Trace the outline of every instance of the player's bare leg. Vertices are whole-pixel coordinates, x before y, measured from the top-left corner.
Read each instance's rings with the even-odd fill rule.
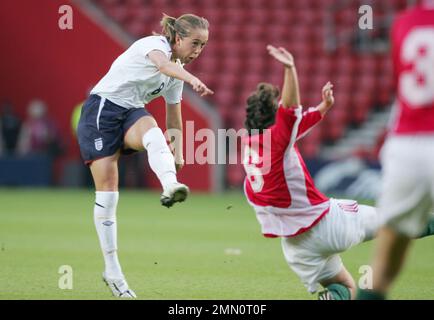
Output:
[[[320,283],[325,289],[325,291],[319,293],[319,300],[349,300],[355,298],[356,290],[356,286],[354,280],[351,275],[344,266],[343,266],[341,271],[335,276],[331,278],[320,281]]]
[[[118,191],[118,180],[119,182],[118,173],[118,160],[121,152],[117,152],[117,153],[111,156],[96,160],[91,163],[90,168],[95,186],[96,191]]]
[[[404,264],[405,258],[411,239],[404,235],[398,233],[390,227],[386,226],[379,230],[377,237],[377,248],[373,265],[374,274],[373,275],[373,290],[359,290],[357,297],[359,299],[373,300],[376,299],[385,299],[391,285]],[[428,223],[427,227],[417,236],[414,239],[424,238],[425,237],[434,235],[434,218],[431,218]]]
[[[389,290],[391,285],[402,268],[411,239],[404,235],[398,233],[390,227],[385,226],[380,231],[378,235],[376,253],[374,260],[373,267],[374,274],[373,275],[373,290],[385,296]]]
[[[151,168],[158,177],[163,188],[163,192],[161,196],[161,201],[162,205],[169,207],[178,202],[183,202],[187,197],[189,193],[189,188],[185,185],[178,182],[176,176],[176,170],[174,157],[169,148],[163,133],[157,124],[154,118],[150,116],[146,116],[139,119],[127,132],[124,139],[126,147],[141,151],[146,149],[148,153],[148,160]]]
[[[117,234],[116,211],[119,197],[118,188],[118,169],[117,162],[120,155],[118,151],[115,155],[96,160],[90,166],[96,189],[96,196],[94,208],[94,220],[105,262],[105,269],[103,273],[103,280],[110,288],[114,296],[125,298],[136,298],[135,293],[129,288],[121,269],[117,254]]]

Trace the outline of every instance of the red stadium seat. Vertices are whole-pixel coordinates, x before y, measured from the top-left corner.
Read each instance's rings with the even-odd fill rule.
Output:
[[[114,6],[109,6],[111,7],[107,8],[107,11],[110,17],[112,18],[117,22],[121,24],[123,24],[127,22],[129,17],[130,12],[126,6],[120,5],[116,5]]]
[[[298,144],[300,152],[304,158],[309,159],[315,158],[319,155],[320,147],[320,135],[315,135],[312,133],[316,132],[320,132],[320,128],[316,127],[311,131],[310,130],[309,134],[304,137],[300,140],[299,140]]]
[[[219,40],[223,40],[228,39],[226,40],[236,41],[245,36],[241,32],[242,30],[239,25],[233,24],[226,24],[221,26],[217,29],[215,33],[211,34],[211,37],[215,37],[219,39]]]
[[[305,97],[308,93],[309,92],[311,87],[311,83],[310,79],[308,75],[301,74],[300,73],[298,78],[299,80],[299,88],[301,97]],[[280,79],[279,83],[282,84],[283,84],[283,73],[280,77]]]
[[[309,72],[316,72],[316,69],[313,64],[314,64],[314,61],[312,61],[309,59],[303,56],[301,56],[295,60],[296,65],[297,69],[299,75],[305,75],[312,74]],[[319,71],[317,72],[321,72],[323,71]]]
[[[303,22],[303,24],[308,25],[314,25],[319,22],[318,19],[319,15],[315,13],[317,12],[313,10],[307,8],[307,9],[304,8],[298,12],[297,16],[297,20]]]
[[[243,65],[238,57],[230,56],[227,57],[227,58],[222,61],[221,66],[223,71],[225,72],[238,74],[238,72],[242,72],[243,68]]]
[[[263,26],[261,25],[256,25],[248,27],[244,30],[243,35],[244,39],[249,40],[255,41],[259,41],[263,39],[265,35],[265,30]]]
[[[128,33],[129,33],[136,38],[138,38],[142,37],[146,35],[146,29],[145,31],[144,25],[141,20],[135,20],[137,19],[129,21],[125,26]]]
[[[257,73],[261,73],[267,66],[267,61],[264,60],[261,56],[257,56],[254,54],[253,54],[247,58],[244,62],[245,69],[246,68],[251,70],[255,70]]]
[[[254,91],[259,83],[264,81],[264,79],[258,75],[256,74],[249,74],[243,79],[242,83],[242,87],[246,90]]]
[[[213,30],[218,29],[219,24],[224,20],[224,15],[222,11],[218,9],[214,8],[207,7],[199,11],[201,16],[202,16],[208,20],[210,24],[210,34],[212,35]]]
[[[295,21],[294,20],[294,12],[290,10],[280,9],[273,9],[271,10],[269,9],[270,14],[272,21],[276,24],[282,25],[288,27],[288,25],[292,25],[297,22]]]
[[[271,8],[279,10],[286,10],[290,9],[290,2],[289,2],[286,0],[272,0],[274,1],[269,1],[267,4],[268,7]]]
[[[143,7],[143,3],[144,4],[142,0],[126,0],[127,5],[130,7],[134,7],[138,8],[139,7]],[[104,0],[107,1],[114,1],[112,0]],[[114,0],[117,1],[119,0]]]
[[[245,177],[244,169],[242,165],[240,164],[235,164],[231,165],[227,165],[227,182],[229,187],[238,187],[242,185]]]
[[[334,68],[334,60],[328,57],[324,56],[321,56],[311,62],[312,64],[312,72],[316,72],[325,74],[329,74],[336,71]],[[296,64],[299,64],[298,60]]]
[[[377,60],[372,56],[360,56],[357,60],[357,64],[359,73],[375,74],[377,70]]]
[[[241,101],[243,105],[245,105],[248,97],[256,90],[256,85],[252,87],[245,87],[236,95],[239,96],[239,101]]]
[[[345,127],[346,124],[340,119],[333,114],[333,111],[329,111],[331,112],[324,118],[322,125],[323,123],[323,128],[322,132],[323,138],[327,140],[329,142],[333,142],[339,139],[344,135]]]
[[[352,121],[356,124],[360,124],[366,120],[368,116],[370,110],[372,106],[372,96],[371,96],[364,92],[359,92],[355,94],[352,104]]]
[[[378,88],[377,78],[374,73],[363,73],[356,79],[355,83],[357,87],[363,91],[372,93],[375,88]]]
[[[264,27],[268,25],[268,23],[272,22],[271,15],[270,11],[260,7],[256,6],[252,3],[250,3],[250,10],[247,10],[246,14],[248,21],[252,21],[256,22],[250,27],[257,26],[255,25],[260,26],[264,29]],[[258,0],[262,2],[264,1],[262,0]]]
[[[335,104],[332,110],[338,109],[343,111],[346,115],[351,110],[352,106],[352,100],[351,96],[352,94],[352,90],[342,90],[341,88],[337,88],[334,90]],[[345,117],[346,121],[347,120],[349,118]]]
[[[268,2],[267,0],[250,0],[248,1],[247,2],[248,6],[253,10],[259,10],[260,12],[264,11],[268,11],[263,9],[267,8]]]
[[[337,80],[333,83],[335,92],[338,90],[340,91],[351,92],[351,90],[355,87],[359,87],[359,83],[360,84],[358,80],[354,80],[354,77],[348,74],[339,74]]]
[[[129,16],[139,21],[143,24],[147,24],[148,23],[154,19],[154,13],[147,8],[146,8],[142,6],[131,6],[128,8],[129,12]]]
[[[122,0],[98,0],[99,3],[105,7],[116,6],[121,3]]]
[[[336,71],[340,73],[345,73],[351,75],[355,70],[357,66],[357,59],[349,55],[342,55],[344,56],[339,56],[336,60]]]
[[[391,59],[387,56],[385,57],[379,61],[379,72],[383,73],[384,74],[392,74],[393,72],[393,68]]]

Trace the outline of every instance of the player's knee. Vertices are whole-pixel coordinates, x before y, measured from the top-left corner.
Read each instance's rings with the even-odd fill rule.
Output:
[[[357,288],[355,283],[353,279],[351,277],[351,280],[347,283],[344,284],[348,289],[350,291],[351,299],[355,299],[357,291]]]
[[[100,179],[98,182],[97,190],[103,192],[117,192],[118,186],[118,181],[116,177],[107,177],[103,179]]]
[[[355,292],[356,288],[356,284],[353,278],[349,272],[345,269],[339,282],[351,290]]]
[[[136,150],[141,151],[145,149],[142,140],[144,136],[148,132],[156,126],[158,129],[158,125],[154,118],[150,116],[144,116],[136,121],[126,132],[124,139],[124,143],[125,147]]]
[[[357,291],[356,284],[350,273],[349,273],[344,267],[337,275],[329,279],[321,281],[321,285],[329,290],[336,291],[337,296],[341,299],[354,299]]]
[[[97,160],[92,163],[90,167],[95,185],[97,191],[118,191],[118,164],[117,162],[120,154],[118,151],[116,154]]]

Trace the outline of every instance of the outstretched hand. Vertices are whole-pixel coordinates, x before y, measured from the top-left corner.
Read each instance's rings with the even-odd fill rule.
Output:
[[[200,94],[202,96],[211,95],[215,93],[207,87],[202,81],[195,77],[191,80],[190,84],[193,88],[193,90]]]
[[[322,99],[328,109],[329,108],[334,104],[334,99],[333,92],[332,87],[333,89],[333,83],[332,85],[330,81],[326,83],[322,89]]]
[[[276,48],[271,45],[267,45],[267,49],[270,55],[283,64],[287,67],[289,68],[294,67],[294,59],[291,53],[289,53],[286,49],[282,47]]]

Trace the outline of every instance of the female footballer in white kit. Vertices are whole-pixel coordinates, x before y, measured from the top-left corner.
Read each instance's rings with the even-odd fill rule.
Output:
[[[247,176],[245,180],[245,194],[250,205],[254,208],[264,236],[269,237],[280,237],[284,256],[289,266],[297,275],[310,292],[316,292],[319,284],[327,289],[319,295],[319,299],[350,299],[355,297],[356,286],[352,277],[343,265],[339,254],[353,246],[373,238],[379,227],[379,221],[374,207],[359,204],[353,200],[330,199],[317,190],[296,145],[297,140],[306,135],[324,116],[334,103],[332,84],[328,83],[322,88],[322,101],[317,107],[302,111],[296,71],[293,56],[283,48],[268,47],[269,54],[285,66],[285,73],[280,106],[278,102],[279,90],[271,84],[260,83],[256,91],[249,96],[247,103],[245,126],[250,135],[243,138],[244,165]],[[421,237],[434,233],[434,222],[428,228]]]
[[[160,180],[163,190],[161,197],[161,204],[170,208],[174,203],[184,201],[189,193],[188,187],[177,181],[176,173],[183,166],[182,143],[182,136],[176,136],[174,149],[175,159],[167,143],[165,136],[153,117],[143,106],[159,96],[164,96],[166,104],[166,129],[176,129],[182,132],[181,101],[184,81],[189,83],[195,91],[202,95],[214,94],[204,83],[183,68],[184,64],[189,63],[198,57],[208,41],[208,20],[191,14],[185,14],[176,19],[165,15],[161,22],[163,35],[156,35],[143,38],[135,42],[114,61],[109,71],[92,90],[83,107],[77,133],[82,159],[89,165],[96,188],[96,196],[94,210],[94,220],[105,262],[105,269],[103,273],[103,279],[116,297],[135,298],[135,294],[129,287],[122,272],[117,255],[117,237],[116,210],[119,198],[118,187],[118,160],[121,154],[147,150],[150,167]]]

